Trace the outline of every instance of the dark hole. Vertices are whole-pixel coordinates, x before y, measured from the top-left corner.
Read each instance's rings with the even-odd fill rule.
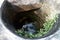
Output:
[[[36,15],[32,12],[19,12],[21,13],[16,13],[15,18],[13,21],[13,25],[15,28],[16,29],[20,29],[24,26],[23,25],[31,23],[34,23],[36,19],[32,17]],[[32,26],[31,28],[33,28]]]

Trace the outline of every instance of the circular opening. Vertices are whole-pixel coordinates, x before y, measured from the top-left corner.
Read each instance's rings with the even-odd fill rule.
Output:
[[[53,25],[53,28],[51,26],[52,23],[54,23],[53,19],[52,21],[47,23],[46,26],[45,26],[47,29],[49,29],[47,28],[48,26],[51,27],[50,31],[49,30],[46,31],[43,25],[44,22],[43,20],[41,20],[41,18],[38,15],[34,13],[33,9],[32,11],[18,12],[18,13],[13,12],[11,10],[7,12],[2,12],[2,19],[5,25],[8,29],[11,30],[11,32],[13,32],[15,34],[19,35],[20,37],[24,37],[24,38],[42,38],[42,37],[45,37],[50,35],[56,31],[58,27],[57,26],[55,27],[55,25],[57,25],[57,24]],[[40,30],[40,29],[42,29]],[[6,10],[5,10],[6,11]],[[50,23],[50,24],[49,24]],[[42,24],[42,25],[41,24]],[[50,25],[50,26],[49,26]],[[56,29],[56,30],[55,29]]]
[[[4,6],[2,7],[2,20],[3,20],[4,24],[8,29],[11,30],[11,32],[13,32],[15,34],[19,35],[19,36],[24,36],[24,39],[26,37],[26,38],[40,38],[42,36],[42,37],[45,37],[51,34],[55,31],[56,27],[54,26],[53,29],[50,32],[46,32],[46,30],[43,29],[47,28],[47,31],[50,31],[48,30],[49,28],[47,28],[48,26],[51,27],[51,24],[52,22],[48,22],[48,23],[46,23],[45,28],[44,28],[43,23],[45,22],[41,19],[42,17],[41,18],[38,15],[34,13],[33,9],[32,11],[19,12],[17,13],[17,12],[15,12],[13,9],[11,9],[11,5],[8,4],[4,4]],[[40,30],[40,29],[42,29]],[[13,11],[12,10],[13,10]],[[40,11],[39,12],[40,12]],[[41,16],[41,15],[40,15]],[[53,20],[52,20],[53,21]],[[50,23],[50,24],[49,23]],[[47,26],[46,26],[47,25]],[[50,25],[50,26],[49,25]],[[55,28],[54,28],[55,27]],[[22,35],[21,35],[22,34]],[[36,34],[36,35],[35,35]],[[44,36],[45,35],[45,36]]]
[[[13,13],[13,14],[10,13],[9,14],[7,13],[6,15],[5,13],[2,13],[2,19],[3,19],[3,21],[8,29],[11,30],[11,32],[13,32],[15,34],[19,35],[20,36],[24,37],[24,38],[40,38],[40,37],[44,37],[44,35],[46,36],[50,35],[49,32],[46,32],[46,30],[43,30],[44,28],[43,25],[41,26],[40,24],[42,24],[41,20],[40,20],[39,16],[34,13],[34,11],[25,11],[25,12]],[[40,30],[40,33],[39,33],[39,30]],[[45,34],[48,34],[48,35],[45,35]],[[49,26],[50,24],[48,25]],[[52,33],[52,30],[51,33]],[[46,33],[44,34],[44,33]],[[41,22],[41,23],[40,22]],[[44,22],[43,22],[44,23]],[[41,29],[41,30],[40,29]],[[42,33],[41,32],[42,32]]]

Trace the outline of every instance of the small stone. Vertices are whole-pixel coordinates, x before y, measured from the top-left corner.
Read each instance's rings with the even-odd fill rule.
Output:
[[[34,23],[31,23],[23,25],[23,27],[22,27],[24,30],[25,31],[28,33],[35,33],[36,31],[35,25],[32,24]]]

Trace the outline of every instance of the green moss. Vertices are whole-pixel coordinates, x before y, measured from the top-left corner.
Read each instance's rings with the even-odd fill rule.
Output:
[[[43,25],[45,27],[43,28],[36,32],[39,32],[36,34],[28,33],[26,32],[22,29],[16,31],[16,33],[20,35],[21,37],[21,35],[27,38],[33,38],[40,37],[44,35],[49,32],[50,29],[51,31],[51,27],[52,28],[54,23],[55,23],[58,16],[56,15],[54,18],[54,19],[46,21]]]

